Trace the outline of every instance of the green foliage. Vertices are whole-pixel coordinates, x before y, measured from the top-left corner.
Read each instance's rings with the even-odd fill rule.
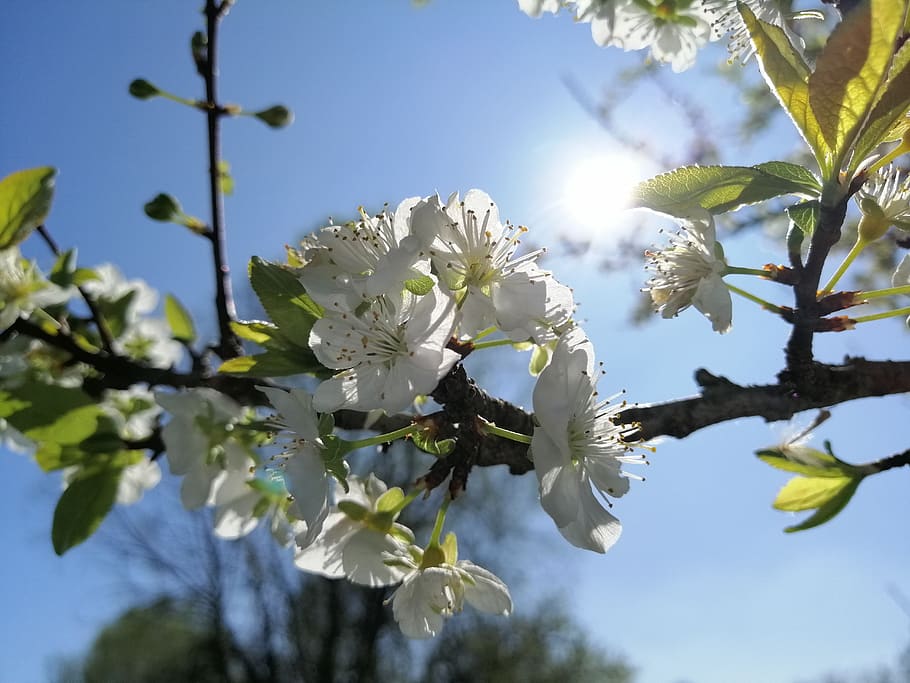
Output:
[[[795,164],[775,161],[751,167],[725,166],[686,166],[657,176],[641,183],[632,192],[632,205],[650,209],[657,212],[682,217],[689,215],[694,207],[700,207],[714,214],[720,214],[783,195],[792,194],[807,197],[818,197],[820,186],[818,181],[809,171]]]
[[[62,494],[55,510],[52,531],[52,541],[55,552],[60,555],[87,539],[96,530],[115,502],[118,484],[122,469],[105,469],[75,478]]]
[[[529,372],[532,377],[537,377],[547,365],[549,361],[550,351],[548,347],[536,345],[532,351],[529,363]]]
[[[74,285],[81,285],[91,280],[97,280],[98,276],[93,270],[86,268],[76,268],[76,249],[74,248],[61,253],[57,258],[48,276],[49,280],[60,287],[68,287]]]
[[[812,235],[820,217],[820,203],[816,200],[810,200],[808,201],[799,203],[786,208],[787,215],[796,227],[800,229],[805,236]]]
[[[196,339],[196,334],[194,325],[191,316],[182,304],[172,294],[167,294],[165,298],[164,310],[166,318],[171,329],[172,337],[180,342],[191,343]]]
[[[39,167],[15,172],[0,180],[0,249],[5,249],[18,244],[28,237],[31,232],[44,222],[51,208],[57,170],[51,167]]]
[[[850,11],[832,33],[808,80],[810,106],[818,123],[820,135],[836,159],[834,171],[840,170],[840,163],[852,147],[859,131],[865,125],[868,113],[878,98],[882,83],[891,66],[896,40],[902,29],[907,11],[907,0],[868,0]],[[904,99],[910,99],[910,94],[904,92]],[[854,167],[863,159],[854,159]]]

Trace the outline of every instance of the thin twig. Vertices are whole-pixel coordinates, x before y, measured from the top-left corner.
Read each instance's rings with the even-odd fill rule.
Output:
[[[219,342],[215,350],[223,360],[242,355],[242,347],[229,324],[236,319],[236,310],[233,297],[229,266],[227,262],[223,199],[221,188],[220,139],[220,119],[226,111],[217,102],[217,43],[219,22],[232,4],[227,0],[217,3],[213,0],[206,0],[207,48],[203,71],[206,93],[206,106],[211,214],[211,231],[208,235],[212,246],[216,285],[216,307],[219,330]]]
[[[97,306],[96,302],[82,286],[76,285],[77,290],[85,302],[90,311],[93,320],[98,330],[102,346],[105,351],[112,355],[116,355],[113,346],[113,336],[107,323]],[[61,251],[56,242],[50,234],[46,226],[42,224],[35,228],[55,256],[60,257]]]

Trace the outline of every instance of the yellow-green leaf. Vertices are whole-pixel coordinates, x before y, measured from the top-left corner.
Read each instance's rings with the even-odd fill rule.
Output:
[[[194,325],[191,316],[182,304],[171,294],[167,294],[165,300],[165,314],[172,333],[172,337],[176,340],[189,343],[195,340],[196,336]]]
[[[855,7],[833,31],[808,81],[810,105],[826,145],[831,150],[836,161],[842,160],[853,142],[868,113],[878,98],[880,88],[889,70],[895,51],[897,37],[902,27],[907,10],[906,0],[870,0]]]
[[[56,169],[51,167],[39,167],[15,172],[0,180],[0,249],[5,249],[20,243],[36,228],[44,222],[50,210],[55,184]]]
[[[830,499],[823,505],[818,508],[815,513],[801,523],[796,525],[785,528],[785,532],[791,533],[808,529],[824,523],[828,521],[838,514],[847,504],[851,500],[859,485],[862,479],[857,477],[837,492],[837,494]]]
[[[60,556],[72,547],[84,541],[95,531],[114,504],[119,480],[122,470],[118,469],[108,469],[74,480],[63,493],[55,509],[52,532],[52,541],[55,552]]]
[[[881,143],[900,139],[910,125],[910,120],[906,117],[910,104],[910,42],[906,42],[901,48],[895,57],[889,77],[883,86],[881,95],[868,117],[867,123],[861,131],[853,152],[852,169],[856,167],[874,151],[877,146]]]
[[[809,477],[797,476],[787,482],[778,494],[773,504],[774,509],[789,511],[801,511],[820,507],[839,494],[841,490],[848,486],[853,482],[855,478],[842,476],[832,477]]]
[[[831,169],[831,152],[820,130],[809,104],[809,68],[782,28],[757,19],[747,4],[740,3],[738,7],[754,44],[760,69],[767,83],[813,152],[824,176]]]

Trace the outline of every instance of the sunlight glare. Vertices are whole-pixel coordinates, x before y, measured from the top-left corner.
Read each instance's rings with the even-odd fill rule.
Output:
[[[640,166],[631,156],[613,153],[581,158],[571,168],[566,177],[563,193],[564,204],[571,217],[578,223],[578,227],[587,232],[600,232],[610,228],[610,223],[616,221],[619,216],[628,206],[631,189],[643,179]]]

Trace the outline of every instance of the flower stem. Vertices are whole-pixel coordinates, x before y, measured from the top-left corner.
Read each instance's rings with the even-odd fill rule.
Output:
[[[768,270],[739,267],[727,265],[725,269],[725,275],[730,274],[752,275],[767,278],[769,274]]]
[[[491,334],[497,330],[497,326],[491,326],[482,331],[476,335],[472,341],[476,344],[479,340]]]
[[[370,446],[379,445],[412,435],[420,430],[420,426],[415,423],[394,431],[359,440],[349,442],[351,450]]]
[[[740,296],[760,305],[763,309],[780,314],[782,309],[778,306],[767,301],[759,297],[737,287],[728,283],[724,283],[730,291]]]
[[[823,295],[830,293],[835,285],[840,279],[853,261],[865,248],[869,244],[865,240],[858,239],[840,265],[837,270],[825,286],[821,293]]]
[[[479,416],[478,415],[477,419],[481,427],[484,432],[524,444],[531,444],[531,437],[527,435],[496,426],[494,423],[490,422]]]
[[[910,285],[905,285],[896,287],[857,293],[857,298],[865,299],[869,299],[895,295],[904,294],[910,294]]]
[[[408,494],[392,509],[387,512],[391,513],[395,517],[420,495],[424,492],[425,488],[424,486],[419,486],[412,491],[412,492]]]
[[[510,345],[514,343],[511,339],[505,338],[507,339],[492,340],[484,342],[475,343],[473,347],[475,351],[487,348],[491,348],[501,346]]]
[[[853,323],[860,323],[867,322],[899,316],[910,315],[910,306],[897,309],[858,317],[853,319]]]
[[[443,529],[447,511],[452,499],[447,495],[444,499],[438,512],[428,545],[428,546],[439,546],[440,544],[439,540]]]

